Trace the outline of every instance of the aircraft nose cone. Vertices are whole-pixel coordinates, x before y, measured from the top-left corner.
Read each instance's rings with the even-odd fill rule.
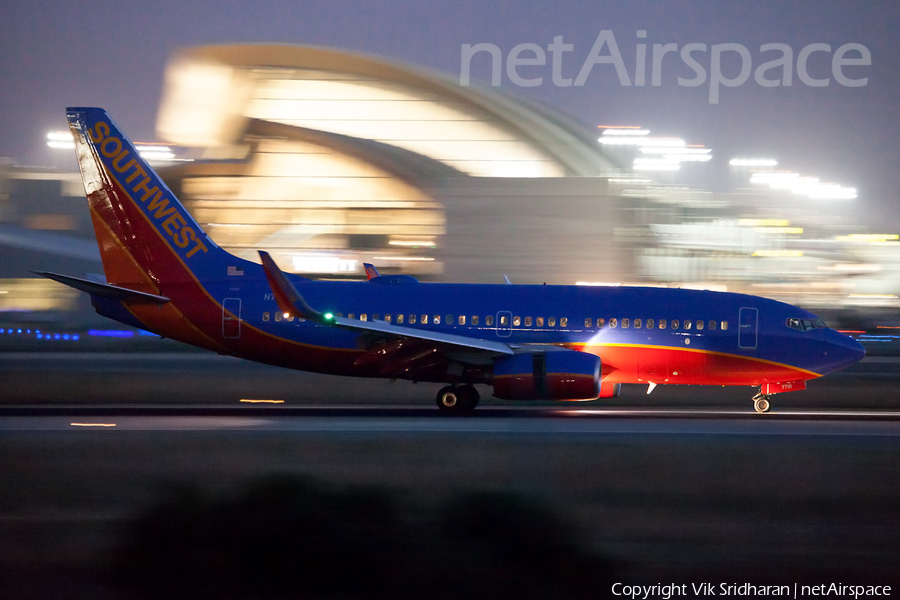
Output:
[[[858,342],[848,336],[839,333],[835,331],[827,343],[825,357],[828,371],[832,371],[840,369],[859,362],[865,356],[866,352],[865,348]]]

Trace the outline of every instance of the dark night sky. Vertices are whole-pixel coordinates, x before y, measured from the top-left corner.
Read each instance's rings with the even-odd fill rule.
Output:
[[[102,0],[58,2],[5,2],[0,8],[0,101],[4,111],[0,139],[0,156],[9,156],[24,164],[49,164],[54,158],[43,142],[46,131],[64,128],[63,108],[68,105],[103,105],[134,139],[152,140],[164,69],[170,53],[178,47],[218,43],[269,42],[323,45],[371,53],[435,70],[459,80],[461,44],[493,43],[506,55],[518,43],[536,43],[545,49],[559,34],[575,49],[565,54],[562,76],[575,79],[600,30],[612,29],[630,77],[634,77],[636,30],[647,30],[646,43],[711,44],[740,43],[750,50],[754,68],[780,53],[760,53],[761,44],[780,42],[792,47],[795,63],[801,48],[812,43],[830,44],[832,52],[845,43],[861,43],[871,51],[872,66],[845,68],[850,77],[869,77],[866,87],[841,87],[831,75],[831,54],[813,53],[809,63],[810,76],[832,78],[829,87],[814,88],[802,84],[794,68],[792,87],[762,88],[751,78],[740,87],[722,89],[719,105],[708,103],[709,82],[699,87],[680,87],[675,79],[694,75],[675,53],[664,61],[662,87],[622,87],[611,65],[596,65],[584,87],[556,87],[551,80],[550,52],[545,67],[520,67],[522,77],[544,76],[543,85],[527,88],[512,84],[504,71],[501,90],[552,106],[587,124],[641,124],[658,134],[677,135],[713,148],[719,167],[731,156],[757,154],[777,157],[784,167],[859,188],[858,210],[861,221],[900,226],[895,195],[900,186],[897,102],[900,98],[900,4],[894,0],[764,1],[698,0],[559,0],[555,2],[391,0],[216,2],[208,0],[143,2]],[[473,61],[473,78],[489,80],[487,55]],[[738,73],[737,62],[724,62],[723,70],[729,77]],[[709,70],[710,52],[694,55]]]

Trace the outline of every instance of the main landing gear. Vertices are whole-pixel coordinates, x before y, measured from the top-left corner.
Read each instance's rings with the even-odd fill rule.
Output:
[[[462,415],[469,414],[477,407],[480,397],[478,392],[472,385],[464,385],[462,386],[447,386],[441,389],[437,395],[436,401],[441,413],[449,415]]]
[[[761,414],[769,412],[771,408],[771,405],[769,400],[769,396],[764,394],[763,395],[762,390],[753,397],[754,407],[756,412]]]

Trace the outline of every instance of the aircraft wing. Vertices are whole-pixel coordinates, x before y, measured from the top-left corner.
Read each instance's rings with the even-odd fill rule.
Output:
[[[465,351],[477,351],[497,355],[514,355],[514,349],[506,343],[397,325],[381,321],[362,321],[318,312],[308,304],[267,252],[259,251],[264,271],[279,307],[284,312],[323,324],[362,333],[379,334],[383,337],[404,339],[438,345],[446,350]]]
[[[380,321],[362,321],[340,317],[332,317],[335,326],[345,329],[363,332],[375,332],[391,336],[437,343],[443,346],[452,346],[460,350],[479,350],[491,353],[511,355],[515,353],[508,344],[482,339],[430,331],[409,327],[395,325]]]

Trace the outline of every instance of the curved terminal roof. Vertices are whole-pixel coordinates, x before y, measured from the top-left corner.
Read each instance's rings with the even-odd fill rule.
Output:
[[[318,47],[286,45],[229,45],[200,47],[179,52],[170,63],[157,126],[162,137],[180,145],[224,148],[242,143],[264,121],[294,126],[307,132],[320,132],[342,136],[316,140],[324,145],[340,144],[345,151],[356,141],[368,140],[407,151],[385,159],[408,165],[401,167],[444,177],[453,173],[492,177],[531,177],[598,176],[618,170],[602,155],[595,138],[563,117],[486,89],[461,86],[443,76],[379,58]],[[354,154],[369,152],[378,148],[362,143]],[[451,169],[426,166],[428,159]]]

